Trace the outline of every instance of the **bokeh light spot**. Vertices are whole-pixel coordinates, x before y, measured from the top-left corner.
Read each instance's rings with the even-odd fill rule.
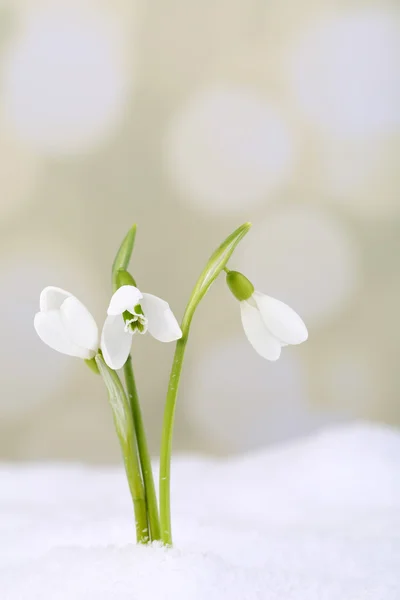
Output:
[[[398,67],[398,57],[400,53],[400,25],[395,13],[372,8],[350,12],[331,18],[312,22],[301,38],[292,48],[289,60],[289,76],[292,90],[306,117],[325,132],[335,137],[364,137],[376,134],[389,133],[400,127],[400,71]]]
[[[182,112],[177,115],[170,125],[166,143],[167,160],[170,174],[180,189],[183,200],[198,209],[213,213],[235,212],[255,203],[267,201],[270,193],[290,178],[294,156],[293,142],[289,128],[277,109],[251,89],[219,85],[205,90],[192,97]]]
[[[126,100],[128,82],[121,31],[112,13],[72,4],[63,3],[43,7],[29,14],[23,22],[5,51],[2,79],[3,99],[8,119],[16,135],[39,152],[52,154],[85,151],[98,144],[113,130]]]

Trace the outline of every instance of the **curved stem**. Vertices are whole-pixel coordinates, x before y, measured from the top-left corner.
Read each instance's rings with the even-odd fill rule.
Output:
[[[135,516],[137,541],[140,543],[147,543],[149,540],[149,531],[147,518],[146,499],[138,458],[135,431],[134,425],[129,403],[122,384],[116,372],[107,366],[101,354],[97,354],[95,358],[96,363],[102,376],[108,391],[110,404],[113,414],[114,422],[121,448],[129,487],[133,503]]]
[[[198,305],[222,270],[226,268],[227,263],[237,245],[250,229],[251,223],[245,223],[227,237],[211,256],[195,285],[185,311],[181,326],[182,336],[177,342],[169,383],[164,414],[160,459],[159,487],[160,491],[160,515],[161,539],[167,545],[172,545],[170,497],[170,480],[172,440],[176,403],[185,350],[192,318]]]
[[[148,516],[151,538],[154,541],[160,541],[160,526],[157,499],[155,489],[150,454],[148,448],[143,419],[136,386],[131,358],[129,357],[124,366],[124,374],[133,421],[136,434],[137,443],[147,503]]]

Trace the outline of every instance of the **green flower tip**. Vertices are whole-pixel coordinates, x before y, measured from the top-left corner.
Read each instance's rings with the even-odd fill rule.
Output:
[[[237,300],[242,301],[248,300],[254,292],[254,286],[244,275],[239,272],[235,271],[228,271],[226,278],[227,284],[230,290]]]
[[[116,280],[117,288],[128,285],[131,286],[138,287],[136,286],[136,282],[135,280],[129,272],[124,269],[121,269],[117,271],[116,276]]]
[[[241,238],[245,236],[243,235],[246,235],[252,226],[252,223],[248,221],[248,222],[243,223],[234,233],[233,235],[238,234],[240,234]]]
[[[131,258],[135,241],[137,227],[135,223],[130,229],[126,235],[119,248],[114,260],[112,268],[112,277],[113,291],[116,291],[117,287],[116,284],[116,280],[117,272],[123,269],[127,269]]]

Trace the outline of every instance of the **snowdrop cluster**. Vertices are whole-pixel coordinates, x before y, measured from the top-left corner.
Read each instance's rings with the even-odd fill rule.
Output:
[[[123,285],[111,297],[99,343],[99,334],[97,324],[89,311],[78,299],[68,292],[60,288],[50,286],[45,288],[40,295],[40,311],[35,315],[34,324],[37,333],[43,342],[58,352],[88,360],[94,357],[100,348],[106,363],[111,369],[117,370],[123,367],[129,356],[133,335],[149,333],[160,342],[172,342],[182,338],[182,331],[168,303],[155,295],[140,292],[138,288],[132,285]],[[287,305],[280,301],[254,290],[252,284],[241,274],[235,271],[229,271],[227,277],[228,286],[240,302],[241,319],[244,331],[251,345],[264,358],[275,362],[280,356],[282,347],[299,344],[307,340],[308,334],[305,324],[296,312]],[[249,296],[243,297],[243,290],[252,290]]]
[[[116,370],[122,368],[129,356],[133,336],[137,333],[142,334],[149,333],[156,339],[163,342],[172,342],[183,336],[180,327],[167,302],[151,294],[143,293],[135,286],[125,285],[118,289],[111,298],[100,340],[98,327],[91,313],[78,299],[68,292],[56,287],[46,287],[42,292],[40,298],[40,311],[35,315],[34,324],[37,333],[43,342],[58,352],[88,360],[93,358],[100,348],[106,363],[110,368]]]
[[[170,498],[170,470],[174,414],[186,344],[192,319],[198,305],[217,277],[225,270],[227,286],[240,304],[241,319],[246,337],[258,354],[269,361],[278,360],[283,346],[300,344],[308,338],[308,332],[301,318],[286,304],[255,290],[253,284],[241,273],[228,269],[227,263],[238,244],[250,228],[250,223],[245,223],[226,238],[209,259],[194,288],[180,325],[166,300],[140,290],[128,269],[136,234],[136,226],[132,227],[120,246],[113,264],[112,275],[113,290],[101,334],[94,318],[82,302],[69,292],[54,286],[45,287],[40,296],[40,309],[34,318],[34,327],[41,340],[56,351],[85,360],[92,370],[101,375],[107,388],[116,430],[120,443],[135,514],[137,541],[143,543],[159,540],[166,545],[172,545]],[[130,354],[134,336],[148,333],[160,342],[177,342],[166,399],[160,456],[159,503],[155,490],[150,458]],[[124,372],[125,386],[117,373],[121,368]]]

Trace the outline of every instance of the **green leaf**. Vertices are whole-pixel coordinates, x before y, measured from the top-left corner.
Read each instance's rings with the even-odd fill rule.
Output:
[[[182,323],[182,329],[184,336],[189,327],[192,317],[197,306],[219,274],[225,267],[228,261],[238,244],[247,233],[251,227],[251,223],[247,222],[238,228],[225,239],[212,255],[206,265],[197,282],[193,291],[185,312]]]
[[[125,459],[128,444],[129,445],[133,430],[133,423],[129,404],[123,387],[117,373],[107,366],[101,354],[97,354],[95,359],[97,366],[107,388],[109,396],[109,400],[113,415],[115,426]]]
[[[123,386],[117,373],[106,365],[102,355],[99,352],[95,357],[95,361],[107,388],[116,430],[119,440],[124,462],[129,487],[134,507],[135,515],[137,538],[138,542],[145,543],[149,542],[149,533],[146,508],[146,499],[137,452],[137,447],[133,419],[129,403]]]
[[[134,245],[136,234],[137,227],[135,223],[128,232],[121,244],[119,249],[115,257],[112,268],[112,281],[113,293],[118,289],[117,279],[118,271],[123,270],[127,270],[131,257]]]

